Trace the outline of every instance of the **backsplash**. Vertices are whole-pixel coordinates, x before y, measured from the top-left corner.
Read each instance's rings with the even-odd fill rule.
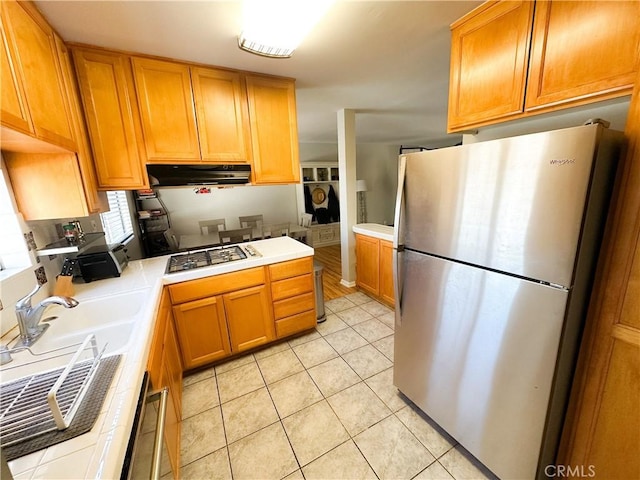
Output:
[[[56,225],[62,220],[53,220],[25,222],[20,214],[4,213],[0,215],[0,223],[8,228],[3,228],[0,234],[0,242],[2,246],[1,256],[4,270],[0,272],[0,301],[2,305],[0,312],[0,336],[4,337],[0,343],[5,344],[13,339],[17,335],[15,309],[16,302],[27,294],[39,283],[43,286],[34,299],[35,303],[53,294],[54,285],[56,277],[60,272],[64,259],[64,255],[37,257],[36,250],[60,238]]]

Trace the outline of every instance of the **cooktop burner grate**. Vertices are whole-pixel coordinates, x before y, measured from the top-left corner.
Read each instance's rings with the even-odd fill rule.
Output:
[[[239,246],[229,246],[191,252],[173,255],[169,259],[167,265],[166,273],[172,273],[194,269],[244,259],[248,257],[245,253]]]

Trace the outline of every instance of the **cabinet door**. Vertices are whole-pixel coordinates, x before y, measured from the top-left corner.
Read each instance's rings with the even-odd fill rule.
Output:
[[[379,280],[380,276],[379,271],[379,241],[378,239],[362,235],[356,235],[356,259],[357,285],[361,288],[378,297],[380,290]]]
[[[177,411],[181,413],[182,387],[182,374],[183,370],[180,355],[180,351],[175,330],[172,311],[170,308],[167,313],[165,333],[163,345],[164,345],[163,355],[169,376],[168,379],[168,384],[173,396],[173,400]]]
[[[89,214],[81,173],[76,155],[72,153],[54,154],[34,154],[2,151],[4,157],[18,208],[26,221],[88,216]]]
[[[163,373],[162,367],[163,363],[163,351],[166,332],[167,318],[171,311],[171,307],[170,298],[165,287],[162,293],[160,302],[156,317],[156,321],[146,368],[149,373],[152,389],[158,389],[165,385],[161,381]]]
[[[297,121],[294,80],[279,79],[257,76],[246,76],[246,82],[251,130],[251,141],[253,152],[253,178],[255,184],[286,183],[298,183],[300,175],[298,147]]]
[[[20,71],[16,66],[12,60],[17,56],[10,51],[11,45],[5,32],[4,18],[2,18],[0,24],[0,34],[2,38],[2,49],[0,53],[0,79],[1,83],[0,112],[2,125],[25,133],[34,134],[25,98]]]
[[[392,305],[394,304],[394,294],[393,271],[393,245],[391,242],[380,240],[380,297],[386,302]]]
[[[74,77],[69,51],[59,36],[54,34],[57,51],[60,61],[65,90],[69,101],[71,119],[77,146],[77,156],[87,203],[87,209],[91,213],[107,212],[109,208],[106,193],[98,191],[97,181],[94,164],[84,120],[81,108],[79,95]]]
[[[93,152],[99,187],[106,190],[128,190],[148,187],[141,142],[142,136],[131,72],[128,57],[119,54],[75,48],[72,51]]]
[[[137,94],[142,122],[147,159],[151,162],[168,160],[189,162],[200,161],[200,155],[196,125],[196,120],[191,88],[189,66],[172,62],[133,57],[132,61]]]
[[[537,2],[533,34],[529,78],[526,97],[526,109],[531,110],[553,104],[570,102],[574,104],[585,103],[630,94],[640,62],[638,53],[640,45],[640,1],[619,1],[613,2],[591,1],[570,2],[564,1]]]
[[[169,387],[169,396],[168,400],[165,420],[164,441],[168,456],[173,478],[176,480],[180,479],[180,446],[181,424],[181,410],[176,407],[176,393]],[[170,379],[172,375],[170,360],[165,356],[162,363],[163,385],[170,385]],[[163,477],[169,472],[162,471]]]
[[[487,123],[494,119],[506,117],[523,112],[527,68],[534,3],[530,1],[504,1],[502,2],[487,2],[452,25],[452,38],[449,95],[448,118],[448,131],[451,132]]]
[[[240,74],[235,72],[205,68],[191,67],[191,77],[196,108],[199,140],[202,160],[212,162],[234,163],[236,162],[247,163],[251,161],[250,137],[246,93]]]
[[[266,285],[262,285],[223,295],[225,308],[230,334],[232,352],[237,353],[270,342],[275,338],[274,323],[271,311],[268,291]]]
[[[184,368],[188,369],[203,365],[228,356],[231,352],[222,296],[217,296],[176,305],[173,309],[174,316]]]
[[[72,151],[76,148],[70,116],[68,103],[56,50],[53,31],[32,3],[12,1],[2,1],[2,21],[7,36],[6,40],[13,45],[10,49],[16,56],[13,60],[13,67],[19,69],[35,135],[39,139],[58,145]]]

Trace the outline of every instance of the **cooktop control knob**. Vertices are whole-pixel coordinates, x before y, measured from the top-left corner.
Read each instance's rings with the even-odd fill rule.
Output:
[[[262,255],[251,245],[245,245],[244,248],[248,255],[252,257],[261,257]]]

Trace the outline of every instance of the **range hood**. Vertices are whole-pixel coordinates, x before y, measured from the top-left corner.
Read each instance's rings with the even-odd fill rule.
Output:
[[[212,165],[192,164],[194,165],[147,165],[147,170],[149,177],[151,187],[187,186],[200,185],[239,185],[248,183],[250,178],[251,168],[249,164],[216,165]]]

